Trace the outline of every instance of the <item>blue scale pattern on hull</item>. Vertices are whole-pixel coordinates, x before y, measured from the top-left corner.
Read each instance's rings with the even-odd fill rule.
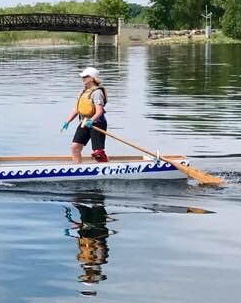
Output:
[[[21,171],[16,172],[18,173],[10,172],[6,174],[3,172],[0,173],[0,180],[7,180],[12,179],[10,180],[23,179],[46,178],[62,177],[81,176],[94,176],[98,175],[99,171],[99,168],[97,167],[93,169],[89,167],[88,168],[82,171],[82,168],[75,169],[71,168],[66,170],[65,168],[59,169],[60,170],[54,169],[51,170],[45,169],[41,171],[39,170],[34,170],[33,172],[29,171],[31,170]]]
[[[169,163],[165,163],[161,166],[157,162],[153,167],[153,164],[149,163],[151,164],[147,164],[145,168],[141,171],[144,172],[154,172],[169,171],[176,170],[176,168],[170,164]]]

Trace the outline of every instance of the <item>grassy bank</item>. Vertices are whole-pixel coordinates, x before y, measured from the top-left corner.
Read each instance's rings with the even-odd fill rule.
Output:
[[[92,36],[88,34],[81,33],[59,32],[34,31],[11,31],[9,32],[4,32],[0,33],[0,45],[4,46],[11,45],[38,45],[53,44],[51,45],[60,44],[72,44],[87,45],[91,44],[92,40]]]

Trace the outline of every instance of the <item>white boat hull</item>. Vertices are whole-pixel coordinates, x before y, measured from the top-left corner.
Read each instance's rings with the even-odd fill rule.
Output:
[[[79,164],[72,164],[69,156],[48,156],[40,157],[36,156],[28,157],[22,157],[0,157],[0,182],[19,182],[42,181],[55,181],[78,180],[89,180],[112,179],[164,179],[168,180],[175,179],[185,179],[188,177],[178,170],[172,165],[163,161],[156,162],[147,157],[137,156],[124,156],[126,157],[117,156],[109,157],[110,161],[103,163],[99,163],[92,160],[88,157],[83,158],[83,163]],[[179,156],[169,156],[171,159],[188,166],[188,161],[185,157]]]

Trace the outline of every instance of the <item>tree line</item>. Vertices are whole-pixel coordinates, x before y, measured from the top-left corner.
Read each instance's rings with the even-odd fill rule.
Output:
[[[221,29],[226,36],[238,39],[241,39],[241,0],[150,0],[150,5],[144,6],[134,3],[128,3],[123,0],[86,0],[79,2],[73,1],[61,1],[55,4],[37,2],[35,5],[18,5],[14,7],[4,8],[0,8],[0,14],[19,13],[66,13],[89,14],[118,17],[123,18],[125,22],[134,23],[141,23],[148,24],[153,29],[165,30],[197,29],[204,28],[206,21],[206,7],[211,14],[209,19],[213,28]]]
[[[199,29],[204,27],[206,22],[207,10],[209,15],[208,22],[211,22],[212,26],[216,28],[221,29],[226,36],[234,38],[241,39],[241,0],[150,0],[151,5],[148,11],[148,22],[150,26],[155,29],[166,29],[170,30],[177,29]]]

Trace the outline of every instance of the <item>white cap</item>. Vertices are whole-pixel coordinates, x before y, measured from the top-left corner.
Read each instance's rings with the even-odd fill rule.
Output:
[[[96,68],[92,67],[88,67],[81,72],[83,73],[79,73],[80,77],[84,77],[89,76],[94,79],[97,83],[100,83],[99,75],[99,71]]]

